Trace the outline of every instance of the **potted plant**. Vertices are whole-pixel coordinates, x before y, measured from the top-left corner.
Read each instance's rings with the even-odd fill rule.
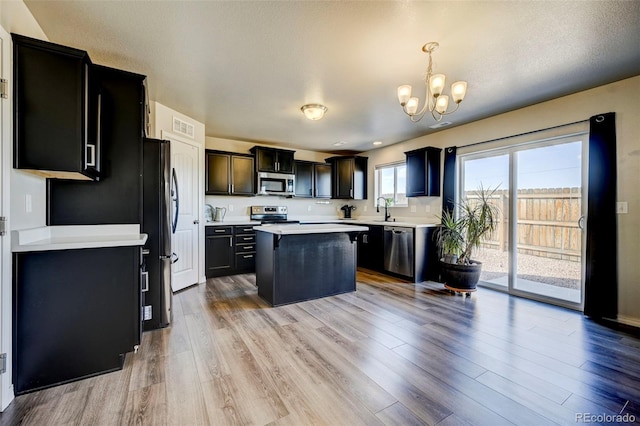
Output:
[[[468,293],[475,291],[480,276],[482,263],[471,259],[474,250],[479,247],[484,238],[494,231],[498,223],[500,213],[498,207],[491,203],[491,198],[497,189],[485,189],[481,186],[476,192],[476,197],[466,198],[456,204],[456,212],[445,210],[442,216],[442,223],[435,232],[436,243],[440,252],[441,277],[447,289],[454,291]]]

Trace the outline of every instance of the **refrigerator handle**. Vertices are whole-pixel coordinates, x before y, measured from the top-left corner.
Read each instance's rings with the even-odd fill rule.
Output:
[[[175,168],[172,168],[172,181],[173,183],[172,196],[174,196],[173,201],[175,201],[175,208],[172,226],[172,233],[175,234],[176,229],[177,225],[179,210],[179,197],[178,182],[175,170]]]

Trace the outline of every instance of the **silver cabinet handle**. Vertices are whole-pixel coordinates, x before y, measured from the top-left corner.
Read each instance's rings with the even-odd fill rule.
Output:
[[[244,237],[243,239],[244,241],[253,240],[253,237]]]
[[[149,276],[148,271],[145,271],[141,273],[142,279],[142,292],[147,292],[149,289]]]
[[[233,247],[233,238],[229,237],[229,247]]]
[[[245,249],[249,250],[253,249],[253,246],[245,246]]]
[[[252,255],[246,255],[242,257],[246,259],[247,258],[251,258],[254,256]]]
[[[226,231],[223,229],[215,229],[214,232],[217,233],[223,233]]]

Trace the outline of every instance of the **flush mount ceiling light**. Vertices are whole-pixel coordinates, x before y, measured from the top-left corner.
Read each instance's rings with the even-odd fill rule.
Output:
[[[429,55],[429,60],[426,74],[425,83],[426,89],[424,106],[418,111],[419,99],[416,97],[411,97],[412,87],[408,85],[399,86],[397,90],[398,95],[398,99],[405,113],[410,116],[411,122],[416,122],[420,121],[428,110],[436,121],[440,121],[444,115],[450,114],[456,111],[465,96],[467,88],[467,81],[455,81],[451,86],[451,96],[456,105],[453,110],[447,111],[449,103],[449,96],[442,94],[445,84],[445,74],[432,74],[432,52],[436,50],[440,45],[436,42],[429,42],[422,47],[422,51]]]
[[[305,114],[306,118],[313,120],[318,120],[322,119],[327,111],[328,110],[326,106],[319,104],[306,104],[301,107],[301,111]]]

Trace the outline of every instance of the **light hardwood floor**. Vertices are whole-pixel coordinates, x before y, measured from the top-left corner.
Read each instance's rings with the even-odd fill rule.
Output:
[[[585,318],[579,313],[482,289],[469,298],[451,295],[437,283],[412,284],[360,269],[356,292],[272,309],[257,296],[253,274],[217,278],[174,295],[173,326],[144,334],[140,352],[127,355],[124,370],[18,397],[0,417],[0,424],[55,425],[111,425],[134,424],[167,425],[270,424],[279,425],[436,424],[440,425],[575,424],[578,413],[617,415],[623,410],[640,420],[640,338],[603,327]]]

